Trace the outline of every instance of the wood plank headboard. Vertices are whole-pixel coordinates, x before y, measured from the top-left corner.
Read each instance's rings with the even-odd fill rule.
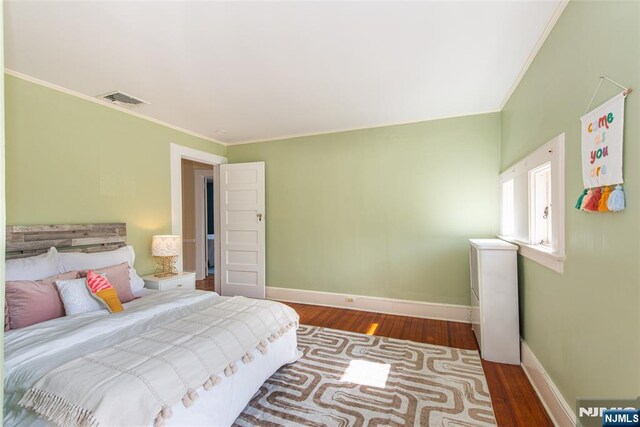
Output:
[[[95,224],[32,225],[15,225],[6,227],[6,259],[27,257],[47,252],[50,247],[55,246],[59,252],[95,252],[113,250],[126,245],[126,223],[99,223]]]

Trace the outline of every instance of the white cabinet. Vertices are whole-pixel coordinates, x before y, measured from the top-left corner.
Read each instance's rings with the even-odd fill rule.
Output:
[[[473,330],[476,336],[482,358],[489,361],[512,364],[520,364],[520,345],[518,299],[517,262],[517,246],[498,239],[470,239],[471,301],[471,313],[470,318]]]
[[[185,271],[172,276],[162,277],[157,277],[153,275],[144,276],[143,278],[146,288],[159,290],[178,289],[182,289],[191,290],[195,289],[195,272],[189,272]]]

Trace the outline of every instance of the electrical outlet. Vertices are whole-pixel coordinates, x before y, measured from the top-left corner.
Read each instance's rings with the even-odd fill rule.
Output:
[[[349,302],[354,302],[355,300],[355,298],[351,297],[346,297],[346,301]]]

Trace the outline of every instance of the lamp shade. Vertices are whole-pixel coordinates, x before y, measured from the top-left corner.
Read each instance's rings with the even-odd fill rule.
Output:
[[[178,256],[181,252],[181,237],[178,235],[156,235],[152,237],[152,255],[161,257],[172,256]]]

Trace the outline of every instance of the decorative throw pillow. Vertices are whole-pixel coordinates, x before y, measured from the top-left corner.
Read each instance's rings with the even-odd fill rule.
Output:
[[[10,330],[11,327],[10,322],[10,318],[8,306],[6,300],[5,301],[5,311],[4,324],[4,328],[5,332]]]
[[[47,253],[35,256],[24,258],[5,260],[5,281],[28,280],[39,280],[53,276],[59,273],[59,255],[55,247],[51,247]],[[71,269],[66,271],[78,270],[76,269]]]
[[[72,271],[77,270],[102,269],[111,266],[117,265],[123,262],[127,262],[130,267],[129,271],[130,277],[130,289],[135,293],[144,287],[144,281],[136,272],[134,268],[135,252],[133,246],[127,246],[115,250],[91,253],[79,253],[73,252],[59,254],[59,264],[60,272]]]
[[[11,329],[18,329],[49,320],[64,316],[65,312],[64,307],[55,284],[55,280],[64,280],[77,279],[79,276],[77,271],[73,271],[37,281],[29,281],[25,280],[17,281],[7,281],[5,285],[5,291],[6,303],[8,310],[5,314],[5,323],[8,315]]]
[[[55,282],[57,287],[67,315],[89,312],[104,309],[103,305],[95,299],[94,299],[86,285],[86,278],[79,278],[81,279],[69,280],[59,280]]]
[[[122,262],[124,263],[103,268],[99,268],[93,269],[94,273],[106,275],[110,284],[114,287],[121,303],[125,303],[134,299],[131,288],[130,279],[129,267],[127,262]],[[88,272],[89,271],[80,271],[80,277],[86,277]]]
[[[116,290],[107,279],[105,275],[97,274],[91,269],[87,274],[86,285],[94,298],[105,305],[110,312],[113,313],[120,312],[124,310]]]

